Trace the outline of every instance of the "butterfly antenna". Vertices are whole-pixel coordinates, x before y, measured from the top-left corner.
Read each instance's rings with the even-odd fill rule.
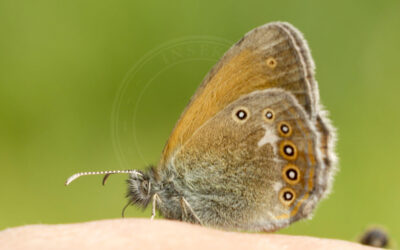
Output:
[[[85,172],[77,173],[68,178],[65,184],[67,186],[73,181],[82,176],[93,175],[105,175],[102,182],[103,184],[104,185],[108,177],[112,174],[133,174],[141,176],[143,174],[136,170],[113,170],[111,171],[105,171],[89,172]]]

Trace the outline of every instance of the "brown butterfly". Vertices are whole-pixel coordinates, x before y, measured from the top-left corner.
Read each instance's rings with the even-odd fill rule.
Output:
[[[146,208],[151,201],[153,208],[153,217],[157,209],[166,218],[180,220],[219,228],[235,230],[272,231],[282,228],[299,219],[309,217],[319,201],[329,192],[336,164],[336,157],[334,152],[335,132],[320,103],[318,86],[314,76],[314,63],[307,44],[300,32],[289,23],[273,22],[252,30],[228,50],[222,58],[209,72],[187,106],[176,125],[164,149],[158,166],[150,168],[144,172],[134,170],[90,172],[75,174],[68,179],[66,184],[83,175],[106,174],[104,181],[110,174],[121,173],[129,173],[128,186],[128,206],[132,203]]]

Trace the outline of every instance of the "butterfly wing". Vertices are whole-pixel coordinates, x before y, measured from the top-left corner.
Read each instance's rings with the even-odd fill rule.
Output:
[[[314,78],[314,64],[307,44],[300,32],[288,23],[275,22],[262,26],[251,31],[225,53],[221,60],[215,65],[205,78],[181,116],[165,146],[159,166],[160,173],[175,173],[177,178],[174,187],[186,198],[196,214],[207,224],[234,229],[275,230],[301,218],[310,215],[317,202],[328,192],[335,167],[334,140],[335,133],[319,102],[318,85]],[[268,123],[260,114],[266,115],[268,107],[276,118],[273,122]],[[293,131],[288,135],[278,129],[284,124]],[[286,157],[285,149],[296,153],[296,158]],[[244,116],[245,122],[238,121]],[[240,106],[243,110],[236,110]]]
[[[288,23],[275,22],[257,28],[247,33],[243,38],[227,51],[220,61],[215,65],[205,78],[177,123],[164,149],[160,163],[161,169],[171,159],[173,152],[179,149],[203,124],[227,105],[240,97],[253,91],[277,87],[290,91],[296,98],[311,119],[315,119],[317,113],[319,96],[317,84],[314,79],[314,64],[306,42],[300,32]]]
[[[169,168],[176,172],[175,188],[185,197],[195,213],[204,224],[228,229],[259,230],[274,231],[310,214],[319,199],[325,194],[320,187],[325,179],[326,168],[321,155],[317,128],[310,120],[303,107],[290,92],[273,88],[265,90],[258,90],[244,96],[233,102],[204,123],[175,154]]]

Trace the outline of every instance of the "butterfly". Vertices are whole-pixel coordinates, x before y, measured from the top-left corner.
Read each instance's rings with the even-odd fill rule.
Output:
[[[320,102],[318,86],[314,76],[315,67],[307,42],[296,28],[286,22],[273,22],[253,29],[229,49],[206,76],[182,114],[164,148],[157,167],[149,167],[146,171],[126,170],[91,172],[78,173],[70,177],[66,185],[82,175],[105,174],[103,183],[110,174],[128,173],[128,205],[134,204],[144,208],[152,204],[152,219],[158,210],[165,218],[179,220],[227,230],[275,231],[303,218],[309,218],[319,201],[329,193],[336,167],[337,159],[335,152],[335,130]]]

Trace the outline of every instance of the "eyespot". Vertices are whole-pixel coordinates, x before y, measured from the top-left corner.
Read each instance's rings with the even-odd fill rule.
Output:
[[[284,204],[282,205],[288,206],[292,205],[294,201],[296,198],[296,194],[294,190],[290,188],[284,188],[280,191],[279,196],[280,202]]]
[[[247,108],[241,107],[234,110],[232,115],[234,120],[238,122],[242,122],[246,121],[249,117],[250,114]]]
[[[275,58],[271,57],[269,57],[268,59],[267,57],[266,63],[269,68],[273,69],[277,66],[277,62]]]
[[[297,157],[297,150],[295,145],[290,141],[282,141],[281,145],[280,146],[280,152],[283,157],[288,160],[295,160]]]
[[[264,110],[263,113],[263,119],[268,122],[270,123],[274,121],[275,119],[275,115],[274,111],[268,108]]]
[[[295,165],[291,164],[287,164],[283,169],[282,174],[283,178],[288,184],[293,185],[297,184],[300,180],[301,176],[299,168]]]
[[[278,126],[278,130],[280,135],[285,137],[289,137],[292,133],[292,129],[290,125],[286,122],[280,122]]]
[[[237,115],[238,119],[242,120],[246,119],[247,115],[247,114],[244,110],[240,110],[236,112],[236,117]]]

